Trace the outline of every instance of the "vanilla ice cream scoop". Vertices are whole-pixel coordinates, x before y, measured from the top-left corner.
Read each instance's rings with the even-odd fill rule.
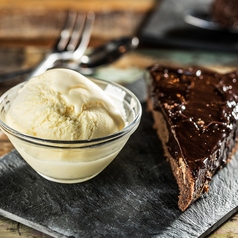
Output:
[[[36,137],[55,140],[88,140],[106,136],[117,132],[125,127],[125,122],[120,112],[112,103],[109,98],[102,89],[90,80],[75,71],[67,69],[52,69],[44,73],[29,80],[19,92],[12,103],[10,108],[5,118],[6,124],[19,132]]]

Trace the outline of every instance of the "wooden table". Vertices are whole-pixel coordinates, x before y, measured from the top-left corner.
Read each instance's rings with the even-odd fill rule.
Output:
[[[139,51],[130,53],[122,58],[110,67],[103,68],[104,74],[102,72],[98,73],[97,77],[107,77],[105,73],[107,70],[111,70],[111,67],[116,68],[119,70],[130,70],[130,68],[137,69],[139,72],[154,62],[161,62],[174,65],[183,63],[189,65],[195,63],[194,59],[199,59],[195,61],[199,65],[205,65],[209,67],[224,71],[228,71],[238,67],[238,58],[236,55],[210,52],[195,52],[179,50],[165,50],[161,49],[155,50],[150,50],[140,49]],[[3,217],[0,217],[0,237],[5,238],[9,237],[13,238],[22,237],[32,238],[41,237],[47,238],[48,236],[31,228],[25,226],[19,223],[15,222]],[[31,46],[23,50],[16,49],[15,51],[11,48],[8,52],[9,56],[18,55],[24,53],[26,56],[21,64],[28,66],[37,62],[47,50],[47,47],[43,47],[39,49],[39,47]],[[212,234],[209,237],[215,238],[238,237],[238,214],[236,214]],[[14,148],[12,145],[4,134],[0,131],[0,156],[4,155]],[[1,94],[14,84],[18,82],[11,82],[13,83],[2,85],[0,87]],[[6,54],[6,50],[0,49],[0,60]],[[28,61],[30,57],[32,61]],[[123,82],[123,75],[121,79]]]

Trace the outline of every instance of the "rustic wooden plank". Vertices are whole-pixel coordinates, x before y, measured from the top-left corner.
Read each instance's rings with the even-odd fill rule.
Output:
[[[123,0],[118,1],[104,0],[79,0],[72,0],[64,1],[50,0],[52,1],[44,0],[40,1],[30,0],[14,1],[10,0],[0,0],[0,13],[1,17],[0,28],[0,39],[18,39],[25,40],[54,39],[57,37],[64,24],[67,11],[72,9],[82,13],[93,11],[95,12],[96,18],[92,34],[92,39],[109,39],[127,35],[134,35],[136,33],[148,14],[153,11],[159,0],[129,0],[131,1]]]
[[[135,11],[140,11],[144,12],[152,9],[158,1],[154,0],[129,0],[131,1],[125,0],[89,0],[91,1],[85,0],[66,0],[68,1],[60,0],[43,0],[39,1],[35,0],[23,0],[19,1],[9,0],[0,0],[0,7],[10,9],[14,8],[19,9],[26,9],[39,8],[41,9],[66,10],[70,9],[87,11],[91,10],[96,11],[113,11],[117,10],[118,11],[131,9]]]
[[[0,226],[1,238],[17,238],[21,237],[28,238],[49,238],[52,236],[49,236],[43,233],[24,225],[9,219],[0,216]]]
[[[238,237],[238,213],[228,220],[228,221],[209,236],[211,238],[226,238],[231,237],[229,238],[235,237],[233,238]]]

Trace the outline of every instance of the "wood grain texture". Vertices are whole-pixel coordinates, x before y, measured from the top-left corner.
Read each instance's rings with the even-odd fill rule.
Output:
[[[65,10],[61,10],[57,11],[49,9],[46,10],[37,8],[29,10],[25,9],[24,10],[14,9],[8,10],[0,8],[1,21],[0,22],[0,40],[6,39],[32,42],[33,40],[39,42],[39,38],[42,42],[49,40],[56,40],[65,24],[67,13]],[[144,20],[147,12],[138,12],[131,9],[124,11],[118,11],[114,12],[106,10],[95,14],[95,21],[92,33],[92,39],[110,39],[122,36],[135,35],[140,25]],[[79,14],[84,14],[83,9]]]
[[[0,25],[0,39],[19,39],[27,41],[41,39],[56,39],[64,25],[67,11],[72,10],[83,14],[89,11],[95,12],[96,18],[92,34],[92,38],[99,39],[109,39],[121,36],[135,35],[141,25],[145,19],[147,15],[151,13],[157,4],[158,0],[129,0],[131,1],[123,0],[89,0],[91,1],[85,0],[49,0],[24,0],[20,1],[4,0],[0,0],[0,14],[1,18]]]
[[[0,224],[1,238],[17,238],[21,237],[26,238],[49,238],[52,236],[49,236],[43,233],[33,229],[27,226],[24,226],[24,225],[8,219],[4,217],[0,217]]]
[[[45,0],[37,1],[39,0],[23,0],[19,1],[11,0],[0,0],[0,8],[11,9],[15,8],[18,9],[28,9],[37,8],[41,9],[66,10],[71,9],[83,11],[87,11],[91,10],[96,11],[114,11],[128,10],[140,11],[144,12],[152,9],[157,1],[155,0],[112,0],[74,0]]]
[[[211,238],[234,238],[238,237],[238,214],[236,214],[236,215],[229,219],[229,221],[223,225],[209,236]]]

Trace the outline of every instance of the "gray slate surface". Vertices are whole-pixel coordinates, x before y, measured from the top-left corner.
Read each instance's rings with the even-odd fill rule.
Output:
[[[178,189],[168,164],[164,159],[161,146],[155,132],[152,128],[152,118],[146,111],[144,106],[141,125],[120,154],[103,172],[93,179],[85,183],[68,185],[51,182],[41,177],[29,167],[15,150],[0,159],[0,214],[56,237],[166,237],[204,237],[238,210],[238,176],[237,172],[238,164],[238,154],[231,163],[217,174],[211,184],[210,192],[196,202],[184,213],[178,210],[177,203]]]

